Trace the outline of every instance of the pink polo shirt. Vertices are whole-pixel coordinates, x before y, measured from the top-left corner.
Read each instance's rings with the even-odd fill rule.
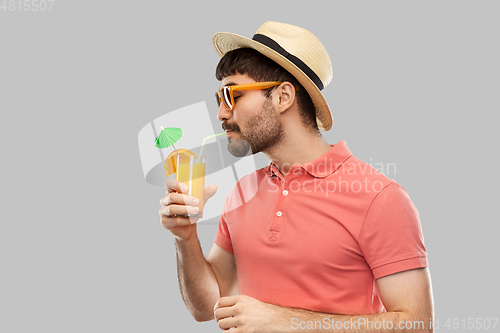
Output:
[[[379,313],[385,311],[374,281],[381,277],[403,271],[427,266],[427,258],[418,213],[404,189],[399,185],[352,155],[345,142],[341,141],[319,158],[307,164],[292,166],[285,179],[273,164],[249,174],[241,179],[226,199],[215,240],[216,244],[226,251],[234,254],[237,267],[239,294],[247,295],[267,303],[335,314],[358,314]]]

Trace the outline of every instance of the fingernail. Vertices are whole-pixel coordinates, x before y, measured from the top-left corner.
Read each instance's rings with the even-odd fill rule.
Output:
[[[194,207],[193,209],[193,213],[196,214],[199,212],[199,208],[198,207]]]
[[[199,203],[199,199],[198,198],[194,198],[193,200],[193,204],[196,205],[200,204]]]
[[[187,192],[188,190],[188,186],[184,184],[181,184],[180,188],[181,186],[181,191],[183,192]]]

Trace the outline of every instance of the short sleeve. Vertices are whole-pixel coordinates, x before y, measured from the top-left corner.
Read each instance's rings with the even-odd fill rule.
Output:
[[[366,261],[372,270],[375,279],[395,273],[417,268],[428,267],[427,256],[418,212],[404,189],[398,184],[393,182],[380,191],[370,205],[362,228],[359,235],[358,243]]]
[[[224,213],[220,217],[218,229],[215,238],[215,243],[221,248],[226,251],[230,253],[234,253],[231,239],[228,227],[226,221],[225,216],[227,215]]]

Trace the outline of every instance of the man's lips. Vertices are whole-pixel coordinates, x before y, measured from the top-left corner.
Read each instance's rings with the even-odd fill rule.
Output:
[[[238,133],[238,131],[231,130],[227,130],[226,133],[226,137],[228,138],[232,137]]]
[[[222,127],[225,132],[226,132],[226,136],[228,137],[233,134],[239,132],[238,130],[231,125],[223,124]]]

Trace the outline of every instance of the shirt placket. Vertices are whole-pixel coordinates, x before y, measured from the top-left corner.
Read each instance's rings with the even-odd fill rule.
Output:
[[[277,243],[280,239],[283,223],[287,220],[286,211],[286,206],[288,197],[290,194],[288,187],[292,177],[289,175],[285,178],[276,170],[274,170],[274,175],[279,178],[280,188],[277,194],[278,195],[273,212],[274,213],[271,221],[271,225],[269,231],[268,240],[273,243]]]

